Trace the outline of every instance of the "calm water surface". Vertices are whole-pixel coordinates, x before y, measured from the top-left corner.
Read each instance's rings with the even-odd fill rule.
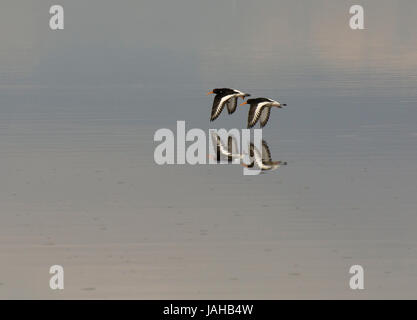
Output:
[[[403,298],[417,298],[417,167],[417,40],[415,36],[417,5],[414,1],[367,1],[365,8],[365,31],[351,31],[348,26],[348,5],[331,1],[236,1],[121,1],[64,1],[66,30],[55,32],[48,30],[48,2],[7,1],[0,18],[0,298],[55,298],[47,287],[49,265],[62,264],[69,275],[63,298]],[[288,161],[289,165],[269,174],[251,177],[243,176],[241,166],[189,165],[157,166],[153,159],[155,130],[162,128],[176,129],[176,120],[186,120],[186,128],[245,128],[248,107],[242,105],[233,116],[222,115],[214,123],[209,122],[212,99],[204,94],[211,89],[224,86],[237,88],[253,95],[270,97],[289,104],[285,109],[273,111],[263,134],[275,159]],[[366,270],[365,292],[359,294],[348,289],[349,266],[360,263]]]

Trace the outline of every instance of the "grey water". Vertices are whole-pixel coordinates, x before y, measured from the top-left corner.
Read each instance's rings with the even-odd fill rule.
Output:
[[[416,1],[365,1],[365,30],[349,29],[349,3],[330,1],[189,1],[61,1],[65,14],[65,30],[49,30],[49,1],[6,1],[0,15],[0,298],[307,298],[417,298],[417,51]],[[154,133],[161,128],[176,129],[176,121],[185,120],[187,128],[245,128],[248,108],[242,105],[231,117],[225,111],[215,122],[209,123],[212,98],[205,93],[217,87],[229,87],[289,104],[285,109],[274,109],[262,135],[271,148],[273,160],[288,161],[288,165],[266,175],[244,176],[240,165],[157,165],[154,161]],[[50,265],[62,263],[68,275],[65,292],[58,296],[48,288]],[[365,270],[365,291],[349,289],[349,266],[360,264]]]

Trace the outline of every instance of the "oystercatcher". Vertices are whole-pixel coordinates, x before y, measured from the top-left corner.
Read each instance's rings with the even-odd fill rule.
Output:
[[[259,168],[263,171],[271,171],[275,170],[281,166],[283,165],[287,165],[287,162],[281,161],[272,161],[271,156],[270,150],[266,142],[267,141],[262,140],[262,153],[258,152],[260,151],[255,147],[253,143],[250,143],[250,156],[252,157],[254,156],[255,161],[248,165],[243,163],[242,162],[242,166],[244,166],[248,168],[252,168],[254,166],[254,162],[256,163]]]
[[[208,92],[207,95],[211,94],[215,94],[215,97],[213,103],[210,121],[213,121],[218,118],[223,109],[225,105],[227,105],[228,113],[231,114],[236,110],[237,105],[237,101],[239,97],[243,99],[251,94],[247,94],[235,89],[225,88],[217,88],[212,91]]]
[[[247,127],[252,128],[258,121],[260,118],[260,127],[263,128],[269,120],[270,112],[272,107],[282,108],[282,106],[286,106],[286,104],[282,104],[274,100],[267,98],[258,98],[254,99],[249,99],[239,105],[241,106],[249,103],[250,107],[248,114],[248,120]]]
[[[228,141],[227,148],[225,145],[218,134],[214,132],[212,132],[213,145],[216,147],[217,161],[220,161],[220,153],[228,158],[228,162],[232,162],[232,160],[234,160],[243,159],[244,155],[245,154],[239,153],[233,153],[233,145],[235,145],[237,149],[238,147],[239,149],[238,143],[236,139],[233,135],[229,136],[228,137]]]

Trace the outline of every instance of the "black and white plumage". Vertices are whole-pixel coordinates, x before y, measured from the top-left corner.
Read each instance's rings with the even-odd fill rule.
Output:
[[[220,161],[219,157],[220,153],[224,156],[228,157],[228,161],[231,162],[232,160],[243,159],[244,155],[245,154],[239,153],[233,153],[233,145],[237,148],[239,147],[236,138],[233,136],[228,136],[228,143],[227,148],[225,145],[218,134],[216,132],[212,132],[212,137],[215,148],[216,146],[217,160]]]
[[[247,94],[235,89],[225,88],[217,88],[212,91],[208,92],[207,95],[211,94],[215,94],[215,97],[213,103],[210,121],[213,121],[218,118],[225,106],[227,104],[228,113],[231,114],[235,112],[237,105],[237,101],[239,97],[243,99],[251,94]]]
[[[254,162],[262,171],[271,171],[275,170],[281,166],[286,165],[287,165],[287,162],[279,161],[272,161],[270,150],[266,141],[262,140],[262,152],[261,152],[255,147],[253,143],[250,143],[250,157],[254,157],[254,161],[252,161],[250,165],[242,164],[246,167],[251,168],[254,166]]]
[[[282,106],[286,106],[286,104],[281,104],[280,102],[267,98],[257,98],[255,99],[249,99],[240,105],[250,104],[250,108],[248,114],[248,118],[247,127],[252,128],[259,120],[261,129],[263,128],[269,120],[271,108],[273,107],[282,108]]]

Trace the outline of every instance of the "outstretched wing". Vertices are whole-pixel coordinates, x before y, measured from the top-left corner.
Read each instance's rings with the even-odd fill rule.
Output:
[[[226,101],[228,112],[229,114],[233,114],[235,111],[237,107],[237,103],[238,97],[233,97]]]
[[[224,103],[221,103],[221,96],[217,95],[216,95],[214,99],[212,109],[210,121],[213,121],[218,118],[224,107]]]
[[[252,128],[255,125],[259,118],[261,114],[264,104],[262,103],[258,103],[260,104],[251,104],[250,107],[248,115],[248,128]]]
[[[252,143],[250,143],[249,148],[249,158],[250,162],[249,165],[244,165],[248,168],[250,168],[254,167],[255,162],[254,157],[254,144]]]
[[[269,119],[270,115],[271,108],[269,107],[264,107],[261,113],[260,118],[260,127],[263,128],[265,126]]]
[[[212,131],[212,135],[213,143],[217,150],[217,152],[220,152],[225,155],[229,155],[229,153],[220,137],[217,133],[213,132]]]
[[[262,156],[259,151],[254,145],[253,143],[250,143],[250,156],[253,157],[254,157],[254,162],[256,162],[257,166],[261,169],[263,169],[264,166]]]
[[[268,145],[264,139],[262,142],[262,161],[265,163],[270,162],[272,161],[271,156],[270,150],[268,146]]]
[[[218,118],[218,117],[221,113],[224,107],[227,100],[233,96],[233,94],[231,95],[225,95],[227,96],[221,95],[216,95],[214,99],[212,109],[210,121],[213,121]]]

